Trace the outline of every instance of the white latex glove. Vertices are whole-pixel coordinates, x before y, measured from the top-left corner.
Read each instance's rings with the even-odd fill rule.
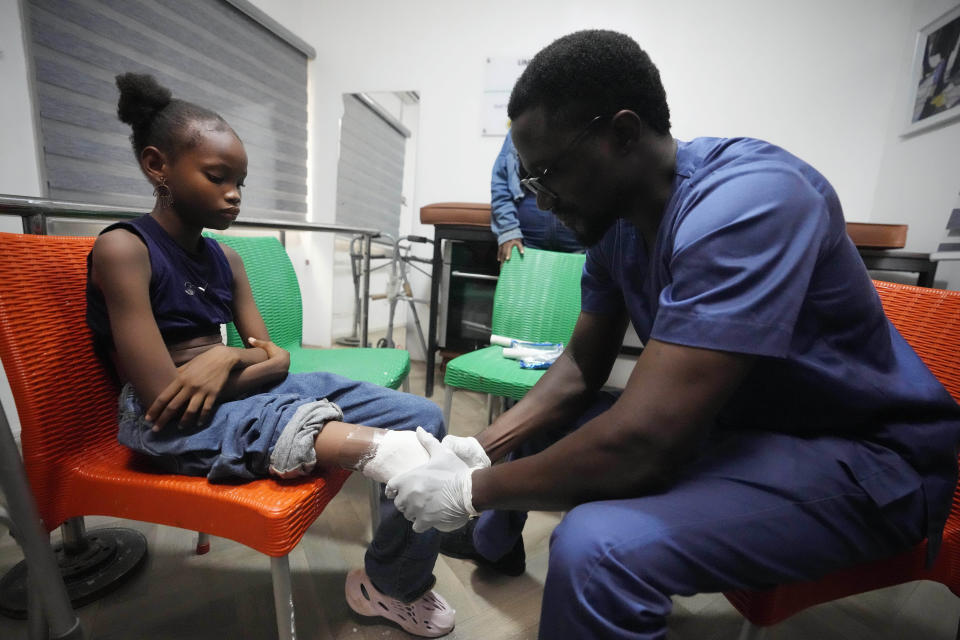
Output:
[[[461,437],[453,435],[447,435],[441,442],[442,445],[452,451],[473,470],[491,467],[491,462],[482,446],[475,437]]]
[[[388,431],[377,444],[372,459],[364,463],[361,473],[365,476],[381,483],[386,483],[390,478],[429,462],[429,456],[414,433],[407,431]]]
[[[412,522],[414,532],[421,533],[431,528],[446,532],[458,529],[465,525],[471,516],[479,515],[472,505],[472,469],[452,451],[444,446],[433,436],[421,428],[417,428],[417,438],[430,457],[429,463],[392,478],[386,485],[386,496],[393,499],[399,511]]]

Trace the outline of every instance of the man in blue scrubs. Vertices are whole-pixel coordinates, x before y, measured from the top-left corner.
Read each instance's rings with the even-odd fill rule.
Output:
[[[936,552],[955,483],[960,409],[885,317],[878,296],[848,236],[837,194],[821,174],[788,152],[759,140],[703,138],[684,143],[670,136],[669,112],[657,68],[629,36],[588,30],[559,39],[535,56],[513,90],[509,106],[515,144],[541,208],[551,210],[589,246],[582,281],[582,312],[567,350],[526,397],[474,439],[422,440],[431,452],[430,463],[390,481],[388,489],[416,529],[454,530],[482,510],[570,509],[552,537],[541,621],[541,638],[663,639],[672,596],[767,586],[821,576],[836,569],[892,555],[929,537],[931,558]],[[618,352],[629,317],[646,346],[622,394],[611,405],[598,395]],[[491,468],[488,462],[544,437],[555,441],[541,451]],[[596,415],[570,432],[569,415]]]

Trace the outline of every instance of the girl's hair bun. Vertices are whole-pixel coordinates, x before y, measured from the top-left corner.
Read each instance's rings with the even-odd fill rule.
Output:
[[[120,91],[117,113],[120,120],[132,127],[130,138],[134,153],[139,162],[144,149],[149,146],[154,146],[172,159],[181,149],[195,145],[201,138],[191,126],[194,122],[213,122],[216,129],[232,130],[222,117],[210,110],[180,99],[172,98],[171,91],[158,83],[151,74],[124,73],[116,76],[116,84]]]
[[[120,120],[130,125],[136,131],[142,129],[150,123],[159,111],[166,107],[172,101],[172,95],[170,90],[160,85],[152,75],[131,73],[125,73],[116,76],[116,84],[120,91],[117,113]]]

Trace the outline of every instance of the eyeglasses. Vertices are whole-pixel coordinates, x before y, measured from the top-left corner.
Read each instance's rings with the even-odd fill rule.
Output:
[[[558,195],[542,183],[543,181],[551,172],[555,172],[557,167],[562,159],[575,149],[590,131],[594,125],[604,119],[604,116],[598,115],[591,120],[573,139],[558,155],[552,163],[537,176],[531,176],[527,173],[525,168],[521,166],[521,170],[525,175],[521,175],[520,184],[536,195],[543,195],[553,201],[558,199]]]

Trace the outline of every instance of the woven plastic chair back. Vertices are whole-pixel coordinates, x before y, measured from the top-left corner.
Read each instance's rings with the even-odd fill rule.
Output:
[[[350,474],[342,470],[282,483],[267,478],[237,485],[211,485],[205,478],[156,473],[150,464],[117,442],[117,386],[105,364],[94,354],[92,336],[85,322],[86,257],[95,238],[40,236],[0,233],[0,356],[14,396],[21,425],[22,452],[28,479],[44,526],[50,531],[72,516],[106,515],[174,526],[232,539],[276,558],[288,554]]]
[[[57,495],[62,470],[76,466],[104,440],[116,441],[116,399],[120,389],[94,353],[92,335],[85,321],[86,255],[93,246],[94,238],[45,237],[0,233],[0,354],[19,413],[22,449],[29,480],[45,523],[51,515],[50,505],[61,497]],[[58,429],[46,428],[53,418],[58,424]]]
[[[207,233],[206,235],[234,249],[242,258],[252,290],[254,299],[268,329],[272,341],[285,349],[301,346],[303,322],[301,293],[296,273],[283,245],[275,237],[242,237]],[[234,325],[230,322],[227,326],[227,345],[237,347],[244,346]]]
[[[875,281],[885,312],[889,319],[957,402],[960,402],[960,292]]]
[[[493,333],[511,338],[550,342],[569,342],[580,311],[580,280],[586,255],[546,251],[528,248],[521,259],[515,250],[511,260],[504,262],[496,288],[492,321]]]
[[[950,291],[875,281],[886,315],[956,401],[960,404],[960,291]],[[936,566],[912,578],[939,580],[960,597],[960,485],[955,489],[951,510],[944,528],[942,546]]]
[[[274,237],[252,237],[226,236],[207,232],[206,235],[234,249],[243,261],[254,298],[272,340],[291,353],[290,373],[307,373],[317,371],[325,371],[395,389],[399,387],[410,371],[410,355],[406,350],[357,348],[345,349],[315,349],[301,347],[303,322],[301,293],[298,278],[285,248]],[[227,345],[237,347],[244,346],[233,323],[227,325]]]
[[[955,490],[951,511],[944,529],[941,549],[933,568],[925,567],[926,541],[899,556],[838,571],[818,581],[787,584],[763,591],[734,591],[724,594],[733,606],[753,624],[764,626],[775,624],[811,606],[855,594],[916,580],[934,580],[947,586],[960,597],[960,494]],[[904,338],[913,348],[956,401],[960,402],[960,292],[875,281],[875,285],[887,316]]]
[[[507,337],[526,340],[567,343],[572,335],[580,310],[580,279],[585,259],[584,255],[526,249],[522,259],[516,250],[511,259],[503,264],[495,293],[492,327],[493,333]],[[503,358],[502,347],[496,346],[470,352],[453,359],[447,365],[444,381],[448,388],[459,388],[517,399],[521,399],[545,372],[541,370],[521,369],[516,361]]]

